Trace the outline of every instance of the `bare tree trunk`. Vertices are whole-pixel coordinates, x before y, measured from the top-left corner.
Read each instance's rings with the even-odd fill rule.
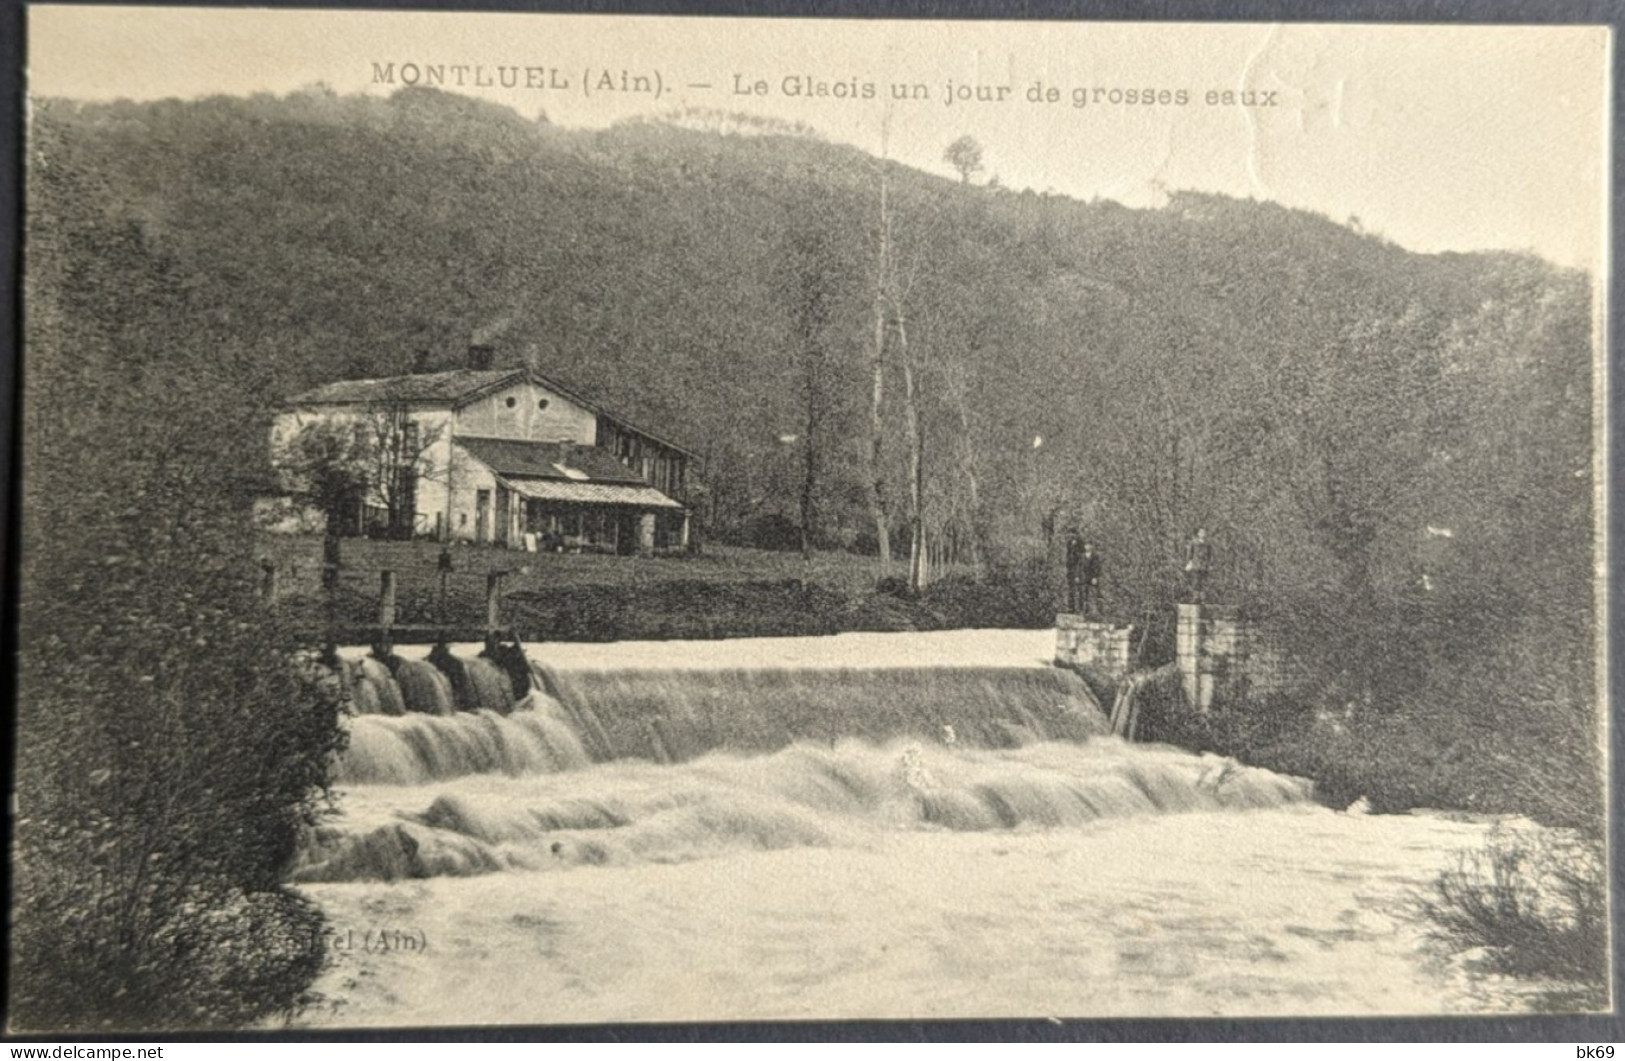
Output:
[[[879,249],[874,285],[874,333],[871,354],[872,386],[869,423],[870,437],[870,510],[876,529],[876,537],[880,560],[883,566],[889,566],[892,560],[889,528],[890,517],[885,478],[883,409],[886,341],[889,310],[886,291],[891,271],[891,223],[887,177],[882,169],[881,178]]]
[[[909,591],[918,594],[924,587],[926,578],[922,510],[924,475],[923,439],[917,402],[915,369],[909,349],[906,321],[899,311],[895,322],[898,339],[899,357],[903,372],[906,440],[909,458],[909,518],[910,542]]]
[[[800,495],[801,550],[804,561],[811,563],[813,529],[815,521],[815,496],[818,467],[817,454],[812,433],[816,425],[816,416],[809,410],[806,427],[807,435],[803,448],[803,476]]]
[[[976,469],[967,397],[968,386],[964,377],[963,364],[944,360],[941,365],[948,395],[953,402],[960,431],[960,465],[967,493],[966,500],[969,511],[965,529],[969,532],[968,558],[974,570],[980,575],[983,549],[983,519],[980,498],[979,480]],[[965,559],[956,537],[952,556],[955,562],[961,562]]]
[[[825,303],[829,264],[825,247],[815,239],[799,240],[797,246],[800,263],[797,321],[800,343],[798,354],[803,404],[801,447],[802,472],[799,497],[800,543],[804,562],[810,566],[817,521],[816,510],[819,478],[822,470],[819,450],[829,397],[826,393],[827,357],[823,332],[827,315]]]

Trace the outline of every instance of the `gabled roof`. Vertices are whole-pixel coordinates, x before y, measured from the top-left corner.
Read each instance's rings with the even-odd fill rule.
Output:
[[[463,436],[458,434],[453,440],[476,459],[504,478],[647,485],[647,481],[609,452],[598,447],[574,443],[542,442]]]
[[[700,457],[699,453],[690,447],[653,433],[614,413],[599,411],[599,415],[604,419],[612,422],[631,433],[637,434],[666,448],[676,450],[690,457]]]
[[[291,406],[324,405],[361,405],[396,402],[414,404],[462,406],[485,394],[526,378],[527,372],[523,369],[485,370],[460,369],[449,371],[371,379],[342,380],[296,395],[286,403]]]
[[[600,415],[656,443],[696,457],[694,450],[648,431],[551,379],[523,367],[495,370],[458,369],[440,372],[367,379],[337,381],[296,395],[286,401],[285,405],[292,408],[329,405],[347,406],[389,403],[460,408],[516,383],[527,381],[558,394],[596,415]]]

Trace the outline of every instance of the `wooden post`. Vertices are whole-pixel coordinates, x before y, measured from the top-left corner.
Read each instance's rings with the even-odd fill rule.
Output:
[[[395,572],[386,569],[380,572],[381,584],[379,612],[380,635],[377,655],[388,656],[392,650],[392,628],[395,624],[397,613],[397,590]]]
[[[655,547],[655,535],[656,517],[653,512],[646,512],[639,515],[637,526],[637,534],[635,550],[638,555],[645,556],[652,555]]]
[[[501,622],[501,588],[505,572],[493,571],[487,574],[486,607],[486,640],[488,649],[494,647]]]

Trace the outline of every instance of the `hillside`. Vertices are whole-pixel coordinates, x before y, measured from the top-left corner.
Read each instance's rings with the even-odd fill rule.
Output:
[[[1055,609],[1061,539],[1075,526],[1101,548],[1107,616],[1137,623],[1146,666],[1168,658],[1183,542],[1199,524],[1213,537],[1212,600],[1255,612],[1309,679],[1297,694],[1163,716],[1159,738],[1312,779],[1324,801],[1517,813],[1602,833],[1595,628],[1590,279],[1523,255],[1414,255],[1370,233],[1270,204],[1179,193],[1155,211],[946,181],[790,130],[755,128],[743,136],[650,121],[597,132],[563,130],[455,96],[411,89],[384,100],[325,93],[96,105],[34,100],[28,144],[14,946],[10,1010],[20,1027],[88,1030],[255,1026],[298,1009],[322,962],[321,913],[284,883],[289,856],[321,811],[347,704],[318,659],[311,621],[265,604],[250,505],[268,483],[267,421],[280,399],[331,380],[453,367],[481,341],[706,454],[696,516],[707,549],[681,558],[545,557],[503,603],[516,626],[581,640],[1044,624]],[[402,604],[417,622],[456,608],[479,616],[486,566],[529,558],[469,547],[442,603],[435,544],[353,542],[342,593],[303,602],[342,622],[371,614],[369,563],[405,570]],[[883,230],[891,235],[885,319],[876,329],[876,263]],[[923,539],[936,577],[911,586],[901,561]]]
[[[707,454],[723,531],[766,511],[791,510],[797,483],[762,473],[795,462],[774,441],[805,426],[798,385],[795,259],[809,232],[818,234],[831,411],[816,440],[831,474],[818,488],[828,536],[849,541],[860,528],[871,304],[880,163],[853,150],[802,137],[714,135],[651,123],[580,133],[526,121],[501,108],[424,89],[378,101],[321,94],[83,107],[47,101],[37,111],[33,143],[48,182],[71,181],[186,280],[186,310],[195,330],[241,346],[283,396],[333,379],[457,365],[471,339],[494,343],[506,362],[527,361],[638,419],[660,425]],[[1037,530],[1036,506],[1088,491],[1071,470],[1114,458],[1100,436],[1160,380],[1203,393],[1214,378],[1255,388],[1290,362],[1325,360],[1354,329],[1421,313],[1436,334],[1491,304],[1561,298],[1584,328],[1584,280],[1509,256],[1419,256],[1317,217],[1264,204],[1183,195],[1156,212],[978,187],[889,167],[900,262],[914,279],[909,308],[930,452],[939,468],[929,487],[943,523],[960,503],[948,467],[979,471],[979,513],[954,515],[988,539]],[[901,382],[889,379],[886,417],[899,423]],[[1584,342],[1562,353],[1583,375]]]
[[[331,380],[457,366],[471,341],[494,344],[503,363],[527,363],[706,455],[699,519],[711,541],[782,542],[804,516],[820,547],[874,552],[876,479],[895,556],[908,554],[911,431],[904,368],[915,385],[923,533],[938,559],[993,574],[1048,561],[1070,525],[1093,537],[1106,557],[1105,604],[1112,616],[1156,625],[1180,587],[1181,542],[1203,524],[1217,541],[1216,596],[1261,611],[1320,676],[1323,702],[1431,711],[1463,727],[1484,711],[1506,712],[1508,732],[1562,730],[1558,750],[1591,747],[1592,549],[1590,278],[1523,255],[1411,253],[1373,234],[1269,203],[1178,193],[1154,211],[962,183],[899,167],[805,134],[724,135],[650,120],[601,131],[563,130],[493,105],[422,89],[374,100],[315,91],[288,96],[91,105],[39,100],[30,138],[28,396],[32,412],[89,407],[95,415],[36,428],[31,474],[107,478],[106,439],[118,437],[117,459],[142,465],[218,433],[231,439],[219,489],[240,494],[265,477],[264,420],[276,399]],[[875,269],[884,182],[901,297],[881,358],[880,461],[871,471]]]

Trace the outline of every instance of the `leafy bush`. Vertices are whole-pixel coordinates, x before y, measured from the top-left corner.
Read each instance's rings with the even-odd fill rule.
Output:
[[[143,535],[147,561],[75,581],[85,559],[77,545],[45,541],[35,548],[25,575],[19,709],[17,854],[11,1012],[16,1028],[82,1031],[239,1025],[294,1006],[320,965],[316,912],[282,885],[281,874],[325,787],[329,757],[339,744],[340,689],[322,668],[295,665],[295,641],[272,622],[218,550],[230,534],[204,532],[219,516],[201,504],[206,515],[166,545]]]
[[[1554,979],[1582,987],[1588,1005],[1605,1005],[1609,972],[1606,857],[1601,838],[1552,833],[1523,833],[1503,830],[1493,834],[1483,849],[1462,853],[1456,866],[1440,875],[1417,901],[1417,912],[1430,923],[1431,940],[1453,953],[1481,950],[1492,969],[1508,975]]]
[[[91,1032],[238,1026],[297,1007],[320,965],[319,913],[281,883],[300,830],[319,807],[332,754],[340,746],[342,693],[330,674],[301,654],[301,642],[259,599],[250,530],[253,492],[269,466],[250,440],[264,439],[267,375],[181,282],[162,240],[114,201],[69,143],[34,143],[52,162],[30,167],[29,404],[24,409],[15,854],[9,1015],[13,1030]]]
[[[24,575],[20,661],[16,897],[10,1012],[18,1029],[111,1030],[239,1025],[294,1006],[319,967],[315,911],[282,886],[282,872],[325,787],[330,756],[340,743],[341,689],[324,668],[296,663],[299,644],[255,599],[236,506],[209,497],[201,466],[180,460],[162,471],[123,464],[117,477],[75,476],[93,500],[142,517],[101,522],[90,511],[74,511],[82,536],[52,536],[35,525]],[[176,506],[170,520],[134,508],[126,489],[140,490]]]
[[[1049,574],[1039,562],[997,567],[981,579],[954,574],[929,585],[923,595],[925,602],[941,612],[944,627],[1041,628],[1053,625],[1056,608],[1049,582]]]

